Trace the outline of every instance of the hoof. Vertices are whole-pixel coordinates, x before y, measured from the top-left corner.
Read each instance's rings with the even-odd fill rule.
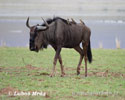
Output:
[[[61,77],[64,77],[64,75],[61,75]]]
[[[50,77],[56,76],[54,74],[50,74]]]
[[[50,77],[53,77],[53,75],[50,75]]]
[[[77,75],[81,74],[79,73],[81,72],[77,71]]]
[[[63,72],[61,75],[61,77],[64,77],[65,73]]]
[[[84,76],[87,77],[87,75]]]

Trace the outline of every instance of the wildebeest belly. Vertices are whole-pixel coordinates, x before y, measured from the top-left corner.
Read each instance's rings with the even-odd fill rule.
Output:
[[[74,37],[70,38],[65,39],[67,40],[64,39],[63,44],[62,42],[62,47],[69,48],[73,48],[77,46],[81,43],[82,39],[76,36],[77,37],[72,38]]]

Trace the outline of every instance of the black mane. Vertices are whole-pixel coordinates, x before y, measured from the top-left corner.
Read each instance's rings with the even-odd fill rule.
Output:
[[[45,21],[49,24],[50,24],[58,19],[62,20],[64,23],[68,24],[67,20],[64,19],[60,17],[55,17],[52,19],[50,18]],[[43,23],[42,26],[45,26],[45,23]]]

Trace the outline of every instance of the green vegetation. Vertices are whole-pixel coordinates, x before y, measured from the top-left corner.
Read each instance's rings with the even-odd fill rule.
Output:
[[[47,48],[49,49],[41,51],[38,53],[32,52],[27,49],[29,48],[5,48],[1,47],[0,50],[0,100],[42,100],[46,99],[51,100],[124,100],[125,96],[125,50],[120,49],[116,50],[97,49],[93,49],[92,51],[93,55],[93,60],[92,64],[88,64],[88,76],[86,79],[84,76],[84,61],[81,67],[81,73],[78,77],[76,74],[76,67],[78,63],[79,59],[79,55],[75,50],[71,49],[62,49],[62,52],[61,52],[66,75],[64,77],[60,77],[61,72],[60,71],[60,67],[59,63],[57,64],[56,69],[56,76],[51,78],[49,75],[52,69],[53,60],[55,52],[52,48]],[[31,96],[33,95],[14,96],[14,93],[29,92],[31,93],[36,91],[36,92],[40,93],[41,91],[46,93],[46,96],[39,96],[41,95]]]

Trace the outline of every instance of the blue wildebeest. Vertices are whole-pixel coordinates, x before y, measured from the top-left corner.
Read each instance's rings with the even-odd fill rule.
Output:
[[[36,51],[37,53],[40,49],[47,48],[48,45],[51,45],[54,49],[56,53],[54,58],[53,65],[52,73],[50,75],[51,77],[55,75],[55,67],[58,59],[61,67],[61,74],[62,78],[65,74],[64,71],[64,67],[62,63],[61,53],[60,55],[60,53],[62,48],[73,48],[80,54],[80,58],[79,63],[77,67],[77,75],[81,74],[80,73],[80,67],[84,56],[85,66],[85,77],[87,77],[87,59],[91,64],[92,60],[92,57],[90,41],[90,37],[91,33],[90,29],[86,26],[82,20],[81,19],[81,23],[76,23],[72,18],[72,21],[68,21],[64,19],[59,17],[54,17],[56,18],[46,20],[46,21],[42,18],[44,22],[42,25],[38,25],[30,26],[29,23],[29,17],[28,17],[26,22],[26,26],[30,29],[30,47],[29,47],[31,51]],[[82,46],[83,48],[80,47],[80,43],[82,43]]]

